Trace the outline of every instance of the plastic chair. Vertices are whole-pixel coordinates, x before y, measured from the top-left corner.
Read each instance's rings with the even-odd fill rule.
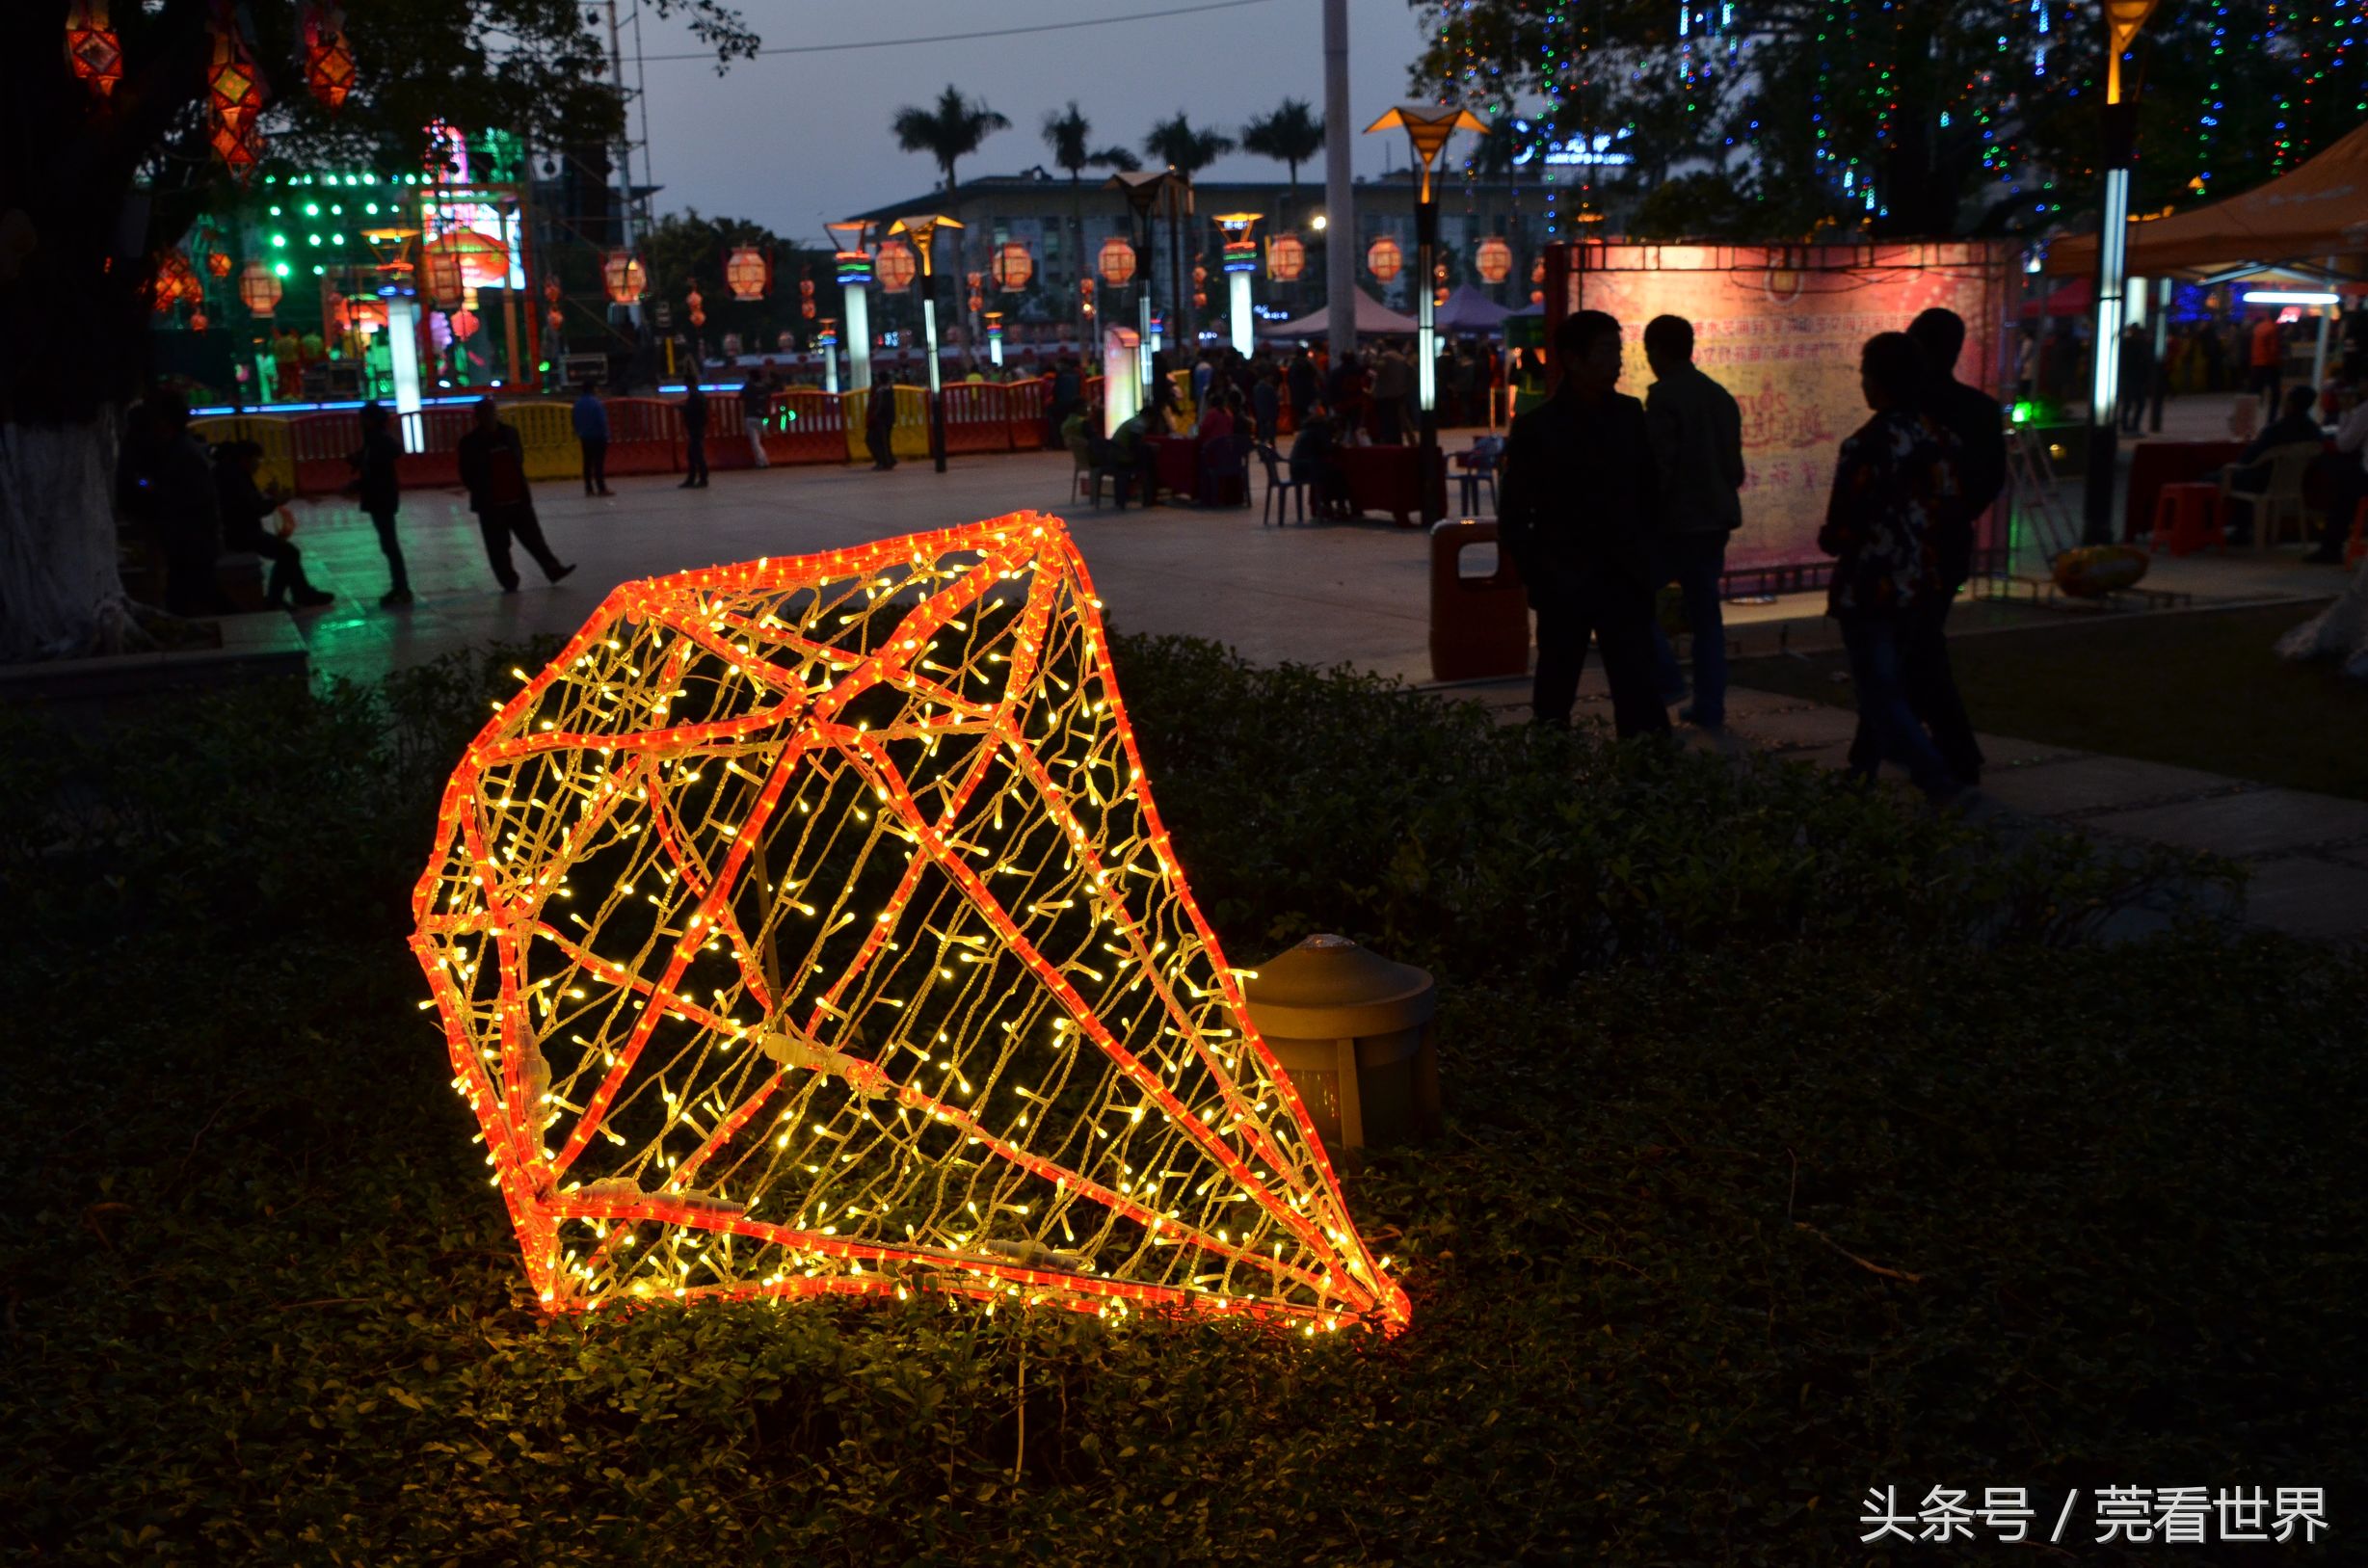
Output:
[[[1069,493],[1071,500],[1083,493],[1098,510],[1102,503],[1102,483],[1105,470],[1095,463],[1091,439],[1081,438],[1067,444],[1073,458],[1072,485]]]
[[[2253,520],[2252,545],[2256,551],[2268,549],[2275,541],[2280,523],[2290,518],[2298,531],[2307,538],[2309,510],[2303,494],[2303,482],[2310,465],[2322,455],[2323,445],[2315,442],[2294,442],[2270,449],[2262,458],[2272,466],[2268,487],[2258,492],[2227,488],[2223,490],[2223,518],[2226,501],[2241,501],[2251,508]]]
[[[1468,517],[1478,513],[1478,492],[1482,484],[1487,487],[1490,513],[1494,513],[1497,507],[1496,470],[1502,460],[1502,441],[1495,438],[1482,438],[1467,452],[1455,455],[1459,491],[1459,511]]]
[[[2227,542],[2220,518],[2221,487],[2212,481],[2165,484],[2157,493],[2149,542],[2149,553],[2168,547],[2174,558],[2185,556],[2208,545],[2225,548]]]
[[[1309,484],[1305,479],[1280,477],[1280,459],[1276,448],[1270,444],[1257,446],[1256,451],[1265,469],[1267,484],[1262,511],[1262,527],[1265,525],[1268,514],[1273,513],[1277,527],[1287,524],[1293,506],[1301,522],[1306,520],[1306,493]]]

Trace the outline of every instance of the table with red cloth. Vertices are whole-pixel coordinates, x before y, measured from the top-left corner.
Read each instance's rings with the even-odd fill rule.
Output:
[[[1431,475],[1429,504],[1426,509],[1418,485],[1421,446],[1412,444],[1335,447],[1331,457],[1341,472],[1352,511],[1389,513],[1399,525],[1419,525],[1427,516],[1446,516],[1445,459]]]
[[[1187,500],[1196,497],[1199,487],[1200,439],[1195,436],[1146,437],[1154,452],[1157,484],[1161,491],[1175,497]]]

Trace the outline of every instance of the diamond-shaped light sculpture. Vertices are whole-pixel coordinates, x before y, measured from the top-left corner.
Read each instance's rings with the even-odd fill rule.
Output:
[[[1192,899],[1142,772],[1084,565],[1057,518],[1024,514],[823,555],[726,567],[624,585],[473,740],[440,805],[437,851],[414,894],[415,946],[536,1290],[551,1310],[590,1310],[645,1299],[942,1292],[1120,1315],[1150,1310],[1265,1316],[1311,1334],[1353,1323],[1401,1328],[1408,1302],[1360,1238],[1303,1104],[1248,1020],[1238,982]]]

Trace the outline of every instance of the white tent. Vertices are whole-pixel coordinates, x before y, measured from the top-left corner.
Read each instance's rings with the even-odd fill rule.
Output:
[[[1355,320],[1357,332],[1366,335],[1392,334],[1411,335],[1417,331],[1416,320],[1391,310],[1360,288],[1355,293]],[[1327,335],[1329,329],[1329,306],[1296,320],[1262,328],[1259,335],[1270,337],[1319,339]]]

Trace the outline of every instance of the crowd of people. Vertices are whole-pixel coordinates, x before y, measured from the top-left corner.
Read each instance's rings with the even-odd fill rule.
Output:
[[[1741,522],[1744,473],[1739,408],[1728,392],[1692,362],[1693,328],[1681,317],[1658,316],[1643,331],[1654,382],[1641,400],[1622,393],[1622,325],[1609,314],[1589,309],[1564,319],[1555,342],[1563,379],[1551,399],[1515,418],[1506,443],[1500,501],[1501,527],[1538,615],[1532,722],[1567,727],[1591,637],[1602,653],[1619,735],[1666,734],[1671,682],[1683,679],[1654,613],[1661,586],[1676,583],[1692,637],[1692,704],[1678,717],[1709,731],[1724,726],[1725,643],[1718,599],[1726,542]],[[1842,442],[1819,546],[1835,559],[1826,610],[1840,626],[1860,709],[1849,767],[1864,780],[1892,762],[1934,802],[1971,808],[1983,761],[1950,669],[1945,626],[1955,596],[1971,575],[1975,524],[2004,488],[2008,467],[1999,404],[1953,376],[1966,328],[1952,311],[1931,309],[1902,332],[1876,333],[1862,349],[1859,379],[1871,418]]]

